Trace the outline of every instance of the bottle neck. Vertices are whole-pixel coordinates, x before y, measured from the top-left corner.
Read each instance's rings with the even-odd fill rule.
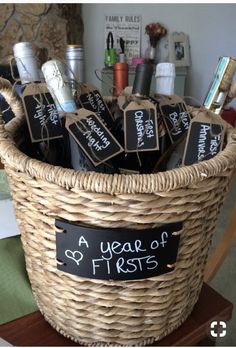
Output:
[[[153,69],[151,65],[149,64],[138,64],[135,71],[135,76],[132,90],[132,94],[137,97],[140,98],[147,99],[150,93],[150,89],[152,78],[153,73]]]
[[[42,67],[42,71],[44,75],[48,88],[51,93],[60,115],[66,112],[73,112],[77,109],[75,101],[73,95],[71,87],[70,89],[68,78],[64,70],[64,66],[60,61],[56,60],[52,60],[45,63]]]
[[[19,75],[21,82],[22,85],[28,84],[34,82],[41,82],[41,79],[40,74],[35,56],[33,54],[29,55],[22,56],[18,54],[16,51],[14,58],[15,56],[15,59]]]
[[[132,101],[137,103],[138,104],[139,104],[143,101],[148,99],[149,97],[142,95],[136,94],[132,94],[128,97],[128,101],[130,102]]]

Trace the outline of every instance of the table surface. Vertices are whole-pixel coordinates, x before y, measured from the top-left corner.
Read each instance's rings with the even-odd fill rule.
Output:
[[[204,284],[198,301],[192,313],[186,321],[176,330],[160,341],[153,344],[153,346],[193,346],[197,344],[205,338],[211,338],[210,331],[210,325],[213,320],[218,320],[227,321],[231,319],[232,315],[233,305],[214,290],[206,284]],[[12,344],[18,346],[79,346],[79,345],[64,337],[58,333],[46,322],[41,314],[38,311],[36,312],[21,318],[0,326],[0,337],[1,337]]]

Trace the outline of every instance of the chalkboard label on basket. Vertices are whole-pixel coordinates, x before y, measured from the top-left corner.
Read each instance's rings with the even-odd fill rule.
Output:
[[[109,131],[96,115],[90,111],[85,109],[80,109],[74,114],[67,114],[66,127],[75,140],[92,162],[95,167],[120,153],[123,149],[118,142]]]
[[[124,110],[124,136],[125,152],[131,152],[150,151],[159,149],[159,143],[157,125],[156,108],[150,101],[146,100],[139,104],[135,102],[131,102]]]
[[[27,85],[23,93],[23,103],[31,139],[32,142],[39,142],[62,137],[62,128],[60,120],[57,109],[55,105],[52,97],[45,84],[37,84],[36,83]]]
[[[180,97],[176,96],[171,96],[169,97],[165,96],[162,97],[159,105],[162,116],[164,121],[172,143],[174,143],[180,139],[187,131],[189,127],[191,119],[188,111],[186,106],[184,102]]]
[[[107,229],[87,227],[56,220],[55,225],[62,231],[56,233],[57,264],[57,268],[62,271],[82,277],[94,279],[128,280],[143,279],[153,277],[173,271],[175,267],[181,230],[183,225],[182,222],[170,223],[157,228],[141,230],[123,229]]]
[[[78,98],[82,106],[83,107],[95,113],[108,129],[110,129],[113,127],[114,121],[112,116],[107,105],[102,97],[100,93],[96,88],[96,87],[89,84],[85,84],[80,86],[80,93],[78,96]]]
[[[200,122],[194,119],[191,123],[187,138],[183,159],[183,165],[189,165],[213,158],[217,153],[221,151],[223,144],[225,129],[224,125],[219,123],[217,124],[211,122]]]

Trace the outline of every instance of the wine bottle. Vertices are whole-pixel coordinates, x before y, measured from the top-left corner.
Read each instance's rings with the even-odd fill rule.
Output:
[[[38,68],[36,59],[33,51],[33,47],[31,43],[29,42],[18,42],[20,43],[16,43],[13,47],[14,58],[15,58],[18,71],[22,86],[24,87],[27,84],[31,82],[38,83],[36,82],[41,82],[40,76],[40,72]]]
[[[41,83],[40,71],[37,65],[37,62],[33,50],[33,45],[29,42],[19,42],[14,45],[13,48],[14,57],[16,61],[17,68],[21,82],[21,86],[19,94],[22,96],[23,92],[30,83],[37,84]],[[25,137],[24,141],[19,146],[21,150],[30,156],[39,160],[55,165],[63,165],[63,155],[64,151],[61,140],[57,139],[51,139],[46,141],[36,142],[32,142],[30,137],[29,128],[27,132],[27,127],[24,128]],[[34,112],[36,110],[31,110]]]
[[[84,50],[82,46],[80,45],[67,45],[66,52],[67,73],[72,90],[73,96],[75,96],[77,90],[78,84],[79,83],[84,83]]]
[[[155,96],[153,97],[149,97],[149,100],[156,106],[157,116],[158,129],[159,145],[159,150],[153,151],[151,151],[147,153],[141,154],[141,156],[143,164],[143,173],[151,173],[155,172],[164,171],[166,166],[165,159],[165,154],[171,145],[171,141],[164,122],[159,108],[159,98]]]
[[[63,65],[60,61],[55,59],[48,61],[42,65],[42,71],[49,90],[50,90],[59,113],[65,120],[65,113],[71,113],[75,112],[78,108],[75,102],[73,95],[65,69]],[[71,154],[71,163],[73,168],[77,170],[88,171],[94,171],[107,173],[111,173],[115,172],[114,168],[110,165],[102,164],[96,167],[92,163],[79,146],[74,139],[71,134],[68,134],[70,146],[70,151],[68,148],[68,155]]]
[[[166,129],[165,128],[166,134],[162,137],[160,137],[160,144],[163,143],[162,148],[163,150],[161,154],[161,160],[156,167],[155,170],[163,171],[164,170],[170,170],[179,167],[181,164],[185,146],[186,138],[184,134],[181,140],[176,143],[172,145],[170,138]],[[156,69],[156,98],[160,100],[161,96],[162,95],[166,96],[170,96],[174,94],[174,90],[175,86],[174,83],[176,74],[175,73],[175,65],[171,63],[158,63]],[[163,127],[165,125],[162,118]]]
[[[175,65],[172,63],[158,63],[156,67],[156,71],[155,75],[156,81],[156,87],[155,94],[159,95],[172,95],[174,94],[175,80],[176,73],[175,72]]]
[[[136,68],[135,73],[135,77],[132,90],[132,93],[129,99],[139,101],[143,100],[148,99],[153,71],[152,65],[148,64],[139,64]],[[113,159],[116,162],[121,174],[122,173],[142,173],[146,171],[143,165],[143,159],[145,155],[137,152],[124,152]],[[122,109],[119,113],[120,116],[116,118],[115,124],[112,132],[123,147],[124,147],[124,114]],[[131,130],[127,130],[128,133]]]
[[[123,97],[125,100],[124,91],[125,89],[128,85],[128,75],[129,67],[127,63],[123,62],[117,62],[113,67],[113,96],[117,97],[117,98],[121,96],[121,93]],[[115,121],[118,118],[122,117],[122,112],[119,106],[118,101],[117,99],[116,102],[112,102],[110,110],[112,114]]]
[[[227,101],[227,97],[229,93],[230,87],[232,83],[234,75],[236,71],[236,60],[230,57],[223,56],[219,58],[218,64],[214,73],[214,76],[210,84],[209,89],[205,98],[203,104],[205,108],[210,110],[217,114],[221,114],[223,107]]]
[[[164,171],[166,168],[166,157],[167,151],[171,145],[171,140],[167,130],[161,113],[159,107],[160,100],[162,95],[169,96],[174,95],[175,69],[175,65],[171,63],[160,63],[156,65],[156,71],[155,75],[156,79],[156,85],[154,97],[150,97],[150,100],[156,105],[157,113],[158,126],[159,144],[159,150],[152,152],[150,152],[148,157],[144,158],[144,167],[149,169],[152,172]]]

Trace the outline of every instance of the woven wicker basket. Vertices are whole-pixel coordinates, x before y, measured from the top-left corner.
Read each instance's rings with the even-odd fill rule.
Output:
[[[141,345],[150,344],[162,338],[181,325],[190,314],[198,298],[202,286],[204,269],[210,244],[215,227],[218,214],[228,187],[229,178],[236,163],[236,137],[231,128],[227,128],[228,142],[224,150],[214,158],[194,165],[156,174],[146,175],[110,175],[91,172],[82,172],[52,166],[30,158],[18,150],[14,140],[25,120],[20,101],[11,92],[10,86],[5,80],[0,79],[0,91],[8,101],[17,117],[5,126],[0,124],[0,154],[6,170],[16,210],[17,219],[21,234],[26,260],[27,269],[35,299],[46,320],[59,332],[77,342],[87,345]],[[82,278],[59,271],[56,264],[55,218],[102,227],[125,227],[139,229],[149,228],[166,222],[185,221],[181,234],[176,267],[173,272],[147,279],[131,281],[110,281]]]

